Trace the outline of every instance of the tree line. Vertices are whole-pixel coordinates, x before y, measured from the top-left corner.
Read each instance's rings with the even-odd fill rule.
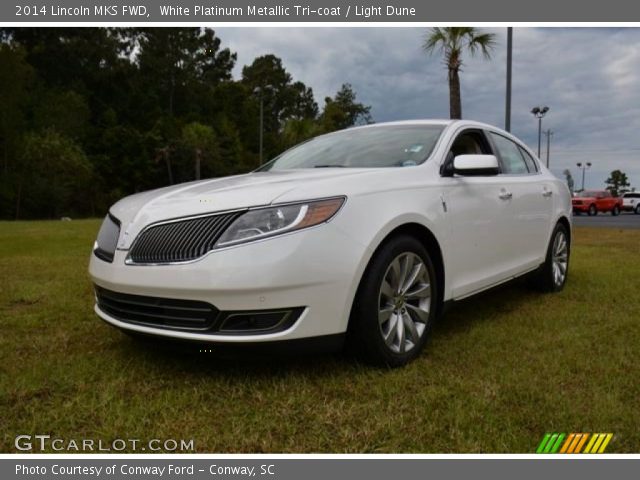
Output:
[[[353,88],[346,83],[320,108],[310,87],[292,77],[278,57],[268,53],[243,67],[240,80],[231,76],[238,56],[223,46],[213,29],[191,28],[0,28],[0,219],[49,218],[102,215],[113,202],[127,194],[200,178],[209,178],[251,171],[259,166],[260,103],[263,107],[263,155],[266,160],[291,146],[313,136],[372,121],[370,107],[357,101]]]

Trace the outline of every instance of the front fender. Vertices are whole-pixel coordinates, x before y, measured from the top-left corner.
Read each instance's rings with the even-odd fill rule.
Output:
[[[447,253],[446,245],[449,232],[446,228],[447,223],[445,219],[440,193],[433,188],[423,188],[356,196],[348,199],[348,207],[343,210],[335,226],[365,247],[363,255],[358,264],[350,289],[350,295],[353,301],[363,275],[376,250],[392,232],[403,226],[411,224],[417,224],[429,230],[435,238],[440,247],[445,265],[447,264]],[[443,287],[444,299],[450,298],[450,290],[445,271],[445,283]]]

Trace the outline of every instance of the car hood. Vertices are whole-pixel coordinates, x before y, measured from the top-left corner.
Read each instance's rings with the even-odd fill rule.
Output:
[[[247,174],[192,182],[181,184],[132,195],[121,200],[111,207],[110,211],[122,224],[122,233],[118,248],[127,249],[138,233],[149,224],[159,221],[181,217],[271,204],[281,197],[296,191],[300,192],[299,199],[346,194],[345,187],[352,182],[351,178],[376,172],[381,173],[379,169],[331,169],[315,169],[293,170],[273,172],[255,172]],[[304,192],[314,192],[307,194],[312,196],[304,196]],[[291,200],[291,195],[287,195],[287,201]]]

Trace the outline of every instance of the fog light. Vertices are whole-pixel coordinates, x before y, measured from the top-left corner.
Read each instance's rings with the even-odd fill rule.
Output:
[[[287,310],[279,310],[248,312],[242,312],[228,313],[222,322],[219,331],[222,333],[253,333],[269,331],[281,331],[286,329],[293,325],[302,312],[303,308],[296,308]]]

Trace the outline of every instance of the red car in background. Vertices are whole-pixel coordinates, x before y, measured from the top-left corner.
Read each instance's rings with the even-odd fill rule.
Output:
[[[574,214],[586,213],[591,216],[595,215],[599,212],[611,212],[611,214],[615,216],[619,214],[622,208],[623,202],[622,198],[612,196],[611,192],[605,190],[600,191],[583,191],[572,198],[572,205]]]

